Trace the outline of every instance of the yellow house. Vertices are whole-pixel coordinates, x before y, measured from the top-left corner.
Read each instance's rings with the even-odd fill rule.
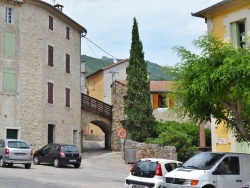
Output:
[[[127,74],[126,73],[126,69],[128,65],[128,59],[126,59],[119,62],[112,64],[101,69],[87,76],[86,79],[87,81],[88,95],[99,100],[111,105],[111,86],[115,79],[126,79]],[[93,124],[90,123],[87,128],[86,131],[89,136],[93,135],[94,139],[98,139],[103,140],[104,138],[104,134],[102,130],[98,127]]]
[[[224,0],[212,6],[198,12],[192,14],[192,16],[204,18],[207,25],[207,31],[212,33],[221,38],[221,40],[227,42],[232,41],[240,47],[244,47],[244,40],[245,36],[250,36],[250,0]],[[250,150],[247,144],[241,144],[236,142],[234,137],[230,131],[226,133],[223,123],[219,124],[216,124],[214,118],[211,123],[212,145],[212,151],[227,152],[239,152],[250,153]]]

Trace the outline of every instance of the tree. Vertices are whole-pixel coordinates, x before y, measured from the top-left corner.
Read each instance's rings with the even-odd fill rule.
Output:
[[[211,116],[217,120],[217,123],[224,122],[227,130],[232,130],[238,142],[246,141],[250,141],[250,69],[250,51],[248,47],[243,49],[238,47],[232,43],[226,43],[221,41],[217,36],[210,34],[206,34],[195,40],[193,44],[201,50],[201,54],[197,55],[192,53],[183,47],[179,46],[175,47],[174,49],[181,58],[181,63],[176,65],[177,74],[175,75],[176,87],[175,99],[179,102],[174,103],[179,105],[183,116],[188,116],[196,121],[201,121],[205,119],[209,119]]]
[[[127,80],[128,80],[127,89],[127,99],[125,103],[125,114],[127,114],[126,125],[128,133],[132,140],[136,141],[141,142],[145,141],[148,137],[150,137],[153,132],[153,128],[155,119],[152,113],[152,108],[150,98],[150,82],[148,79],[147,65],[144,59],[144,55],[142,43],[139,38],[138,23],[134,17],[134,22],[132,32],[132,41],[131,45],[129,62]]]

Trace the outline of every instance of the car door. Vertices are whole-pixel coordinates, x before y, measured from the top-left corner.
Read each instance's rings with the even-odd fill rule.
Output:
[[[242,186],[243,182],[242,169],[240,169],[240,157],[238,156],[227,156],[229,157],[225,157],[219,164],[216,169],[216,176],[215,174],[217,181],[216,182],[218,188],[238,188]],[[225,164],[226,163],[228,164]]]
[[[47,145],[45,146],[39,151],[37,155],[38,155],[40,162],[44,162],[48,163],[48,157],[51,145]]]

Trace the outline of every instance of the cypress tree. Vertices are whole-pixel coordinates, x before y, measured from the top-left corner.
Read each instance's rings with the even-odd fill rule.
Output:
[[[148,78],[147,64],[144,59],[144,55],[142,43],[139,37],[138,24],[135,17],[132,30],[132,40],[130,52],[129,63],[127,70],[128,70],[127,78],[128,82],[127,87],[127,99],[125,103],[125,113],[127,114],[126,125],[128,131],[128,135],[132,140],[140,142],[144,142],[146,139],[152,135],[154,131],[153,131],[155,119],[152,113],[153,112],[150,97],[150,82]]]

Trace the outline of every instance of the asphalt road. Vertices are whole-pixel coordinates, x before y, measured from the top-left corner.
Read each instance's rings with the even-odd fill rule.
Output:
[[[11,167],[0,168],[0,188],[59,188],[98,188],[102,187],[113,188],[117,188],[124,187],[124,182],[129,172],[131,165],[124,163],[121,152],[111,152],[107,151],[102,148],[102,143],[84,142],[81,167],[78,169],[76,169],[72,166],[65,166],[61,168],[56,168],[53,166],[45,164],[37,165],[32,164],[31,169],[26,169],[21,165],[15,165]]]

